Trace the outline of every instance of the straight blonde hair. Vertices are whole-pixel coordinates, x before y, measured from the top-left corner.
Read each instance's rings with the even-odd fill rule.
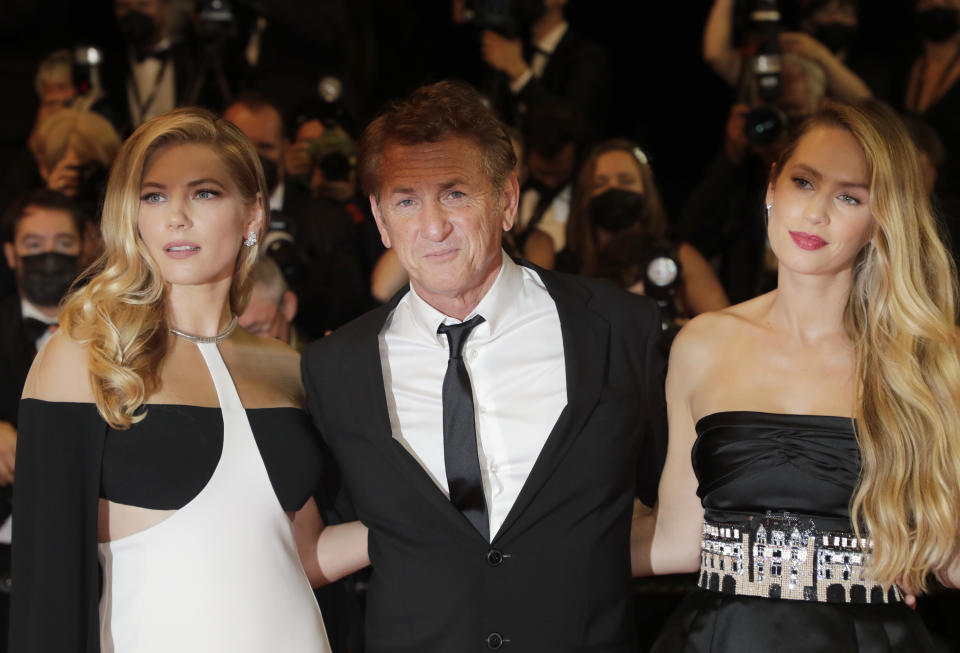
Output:
[[[251,205],[259,199],[264,217],[258,236],[260,242],[267,228],[269,212],[264,174],[255,148],[239,129],[205,109],[183,108],[158,117],[141,125],[123,146],[111,172],[106,191],[102,217],[103,253],[81,278],[82,284],[67,297],[61,315],[61,324],[71,338],[87,346],[90,382],[99,412],[110,427],[124,429],[144,418],[143,403],[158,387],[160,366],[167,352],[168,335],[164,281],[138,232],[141,183],[153,156],[162,148],[191,144],[207,145],[216,152],[232,175],[243,201]],[[230,308],[236,314],[243,313],[252,285],[252,270],[257,260],[258,244],[248,248],[240,244],[230,292]]]
[[[871,577],[886,587],[896,581],[922,592],[927,589],[929,574],[944,571],[958,551],[960,520],[960,345],[957,328],[957,281],[953,261],[939,235],[929,200],[924,190],[918,156],[905,126],[893,111],[877,101],[867,100],[852,104],[828,102],[801,127],[792,144],[782,155],[775,170],[782,170],[800,138],[815,127],[835,127],[851,133],[865,155],[870,182],[870,210],[876,221],[876,237],[860,253],[854,267],[851,291],[844,314],[845,327],[855,349],[857,389],[857,433],[862,465],[858,485],[851,501],[851,517],[859,538],[864,531],[872,538]]]

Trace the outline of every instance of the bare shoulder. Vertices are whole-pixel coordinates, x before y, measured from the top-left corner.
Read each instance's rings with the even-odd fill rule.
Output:
[[[230,339],[235,348],[231,353],[234,360],[227,362],[232,370],[236,370],[235,379],[245,404],[265,407],[287,405],[302,407],[304,394],[300,372],[300,353],[281,341],[271,338],[260,337],[238,329],[237,337]]]
[[[49,401],[78,402],[93,402],[94,398],[90,387],[87,346],[72,339],[61,329],[41,348],[34,360],[25,383],[23,394],[23,398],[33,398]]]
[[[730,349],[731,345],[751,337],[770,301],[770,293],[721,310],[700,314],[688,322],[676,337],[671,348],[669,370],[680,372],[687,378],[695,378],[697,374],[708,372],[713,361],[717,361],[721,352]]]

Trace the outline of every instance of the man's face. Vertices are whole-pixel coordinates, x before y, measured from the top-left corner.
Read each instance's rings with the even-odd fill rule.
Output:
[[[518,190],[516,176],[510,176],[502,189],[496,189],[482,170],[482,153],[479,146],[469,139],[451,137],[444,141],[414,145],[387,144],[380,162],[380,202],[371,196],[371,205],[384,245],[393,248],[418,294],[434,307],[450,300],[479,300],[495,279],[500,266],[502,233],[512,227],[516,213]]]
[[[265,292],[264,286],[258,283],[254,285],[248,305],[244,311],[239,317],[239,325],[252,333],[260,336],[278,339],[288,344],[290,340],[291,322],[296,312],[296,297],[291,291],[287,291],[278,301]]]
[[[133,12],[138,12],[146,15],[153,19],[156,29],[151,41],[156,44],[166,33],[171,11],[171,0],[115,0],[115,17],[118,22]]]
[[[572,141],[564,145],[556,155],[549,157],[535,150],[530,150],[527,162],[529,176],[540,182],[544,187],[554,190],[559,189],[569,181],[573,174],[576,162],[576,146]]]
[[[23,275],[22,257],[53,252],[76,256],[80,254],[81,242],[75,221],[67,211],[32,206],[28,206],[13,235],[13,242],[4,243],[4,252],[8,264],[15,272],[19,280]]]
[[[277,111],[269,107],[265,107],[255,111],[242,104],[234,104],[227,108],[223,117],[238,127],[251,141],[260,155],[277,163],[279,168],[283,170],[284,140],[282,118]]]

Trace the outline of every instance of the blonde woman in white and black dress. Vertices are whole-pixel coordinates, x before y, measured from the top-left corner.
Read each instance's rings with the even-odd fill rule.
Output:
[[[322,455],[302,406],[298,354],[276,340],[259,338],[235,326],[250,293],[250,275],[268,219],[263,176],[255,150],[238,129],[202,109],[182,109],[144,123],[125,144],[110,176],[103,213],[105,253],[94,266],[87,284],[69,296],[61,313],[61,330],[38,355],[25,385],[19,441],[11,644],[13,652],[182,651],[329,651],[324,625],[310,588],[367,564],[365,528],[359,522],[324,528],[312,495],[321,475]]]
[[[933,644],[919,617],[906,606],[898,587],[921,593],[934,575],[947,586],[960,586],[960,351],[955,323],[957,290],[952,261],[937,235],[913,144],[895,113],[877,102],[848,105],[829,103],[805,124],[772,170],[767,192],[769,244],[779,260],[778,290],[724,310],[696,318],[676,337],[666,385],[671,438],[654,515],[635,521],[632,552],[635,575],[700,570],[700,589],[685,600],[663,630],[655,651],[933,651]]]

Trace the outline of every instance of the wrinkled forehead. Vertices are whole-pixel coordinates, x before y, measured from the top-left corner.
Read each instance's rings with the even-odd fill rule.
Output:
[[[483,154],[478,144],[468,138],[452,137],[440,141],[411,144],[388,140],[383,149],[379,166],[380,193],[393,193],[399,188],[426,186],[448,183],[455,180],[473,184],[492,183],[483,167]]]

